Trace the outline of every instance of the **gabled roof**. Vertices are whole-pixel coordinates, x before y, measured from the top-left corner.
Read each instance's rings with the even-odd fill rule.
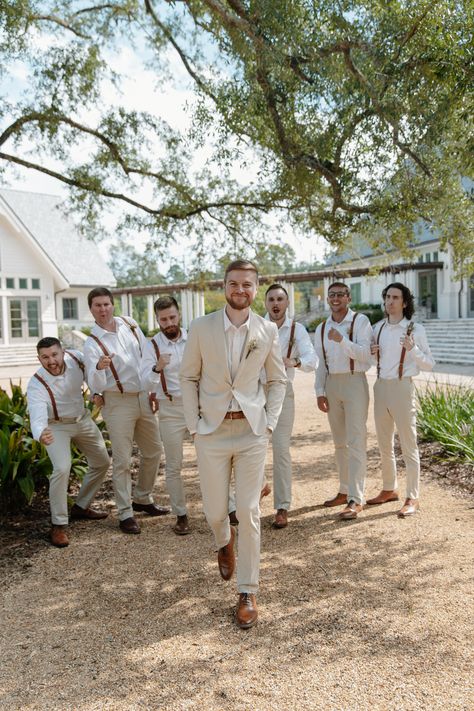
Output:
[[[79,234],[73,222],[65,216],[61,210],[62,199],[53,195],[6,189],[0,189],[0,198],[12,211],[32,238],[66,279],[70,287],[79,286],[115,286],[116,281],[111,270],[102,257],[96,245]]]

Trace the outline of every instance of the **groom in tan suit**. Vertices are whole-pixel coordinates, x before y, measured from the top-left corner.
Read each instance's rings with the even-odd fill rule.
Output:
[[[234,542],[235,530],[229,525],[228,510],[229,485],[232,468],[235,478],[236,512],[239,522],[239,557],[237,570],[238,602],[236,620],[239,627],[248,629],[257,622],[256,594],[258,589],[260,553],[260,513],[259,504],[268,439],[278,420],[286,390],[287,379],[281,356],[277,327],[249,310],[258,289],[258,273],[254,264],[244,260],[237,260],[227,265],[224,280],[226,308],[192,321],[180,369],[181,388],[188,431],[194,436],[205,516],[214,534],[218,551],[218,563],[221,576],[226,580],[231,579],[235,566]],[[266,370],[267,397],[260,381],[261,368]]]

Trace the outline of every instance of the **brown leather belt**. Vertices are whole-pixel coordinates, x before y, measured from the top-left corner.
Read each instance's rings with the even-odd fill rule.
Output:
[[[245,419],[245,414],[241,411],[231,411],[227,412],[224,418],[225,419],[232,419],[230,420],[237,419]]]

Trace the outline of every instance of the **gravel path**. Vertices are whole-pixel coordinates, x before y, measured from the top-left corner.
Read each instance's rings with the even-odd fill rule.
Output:
[[[262,564],[259,624],[249,632],[240,631],[234,626],[235,585],[219,579],[211,537],[201,511],[194,454],[191,444],[186,447],[186,481],[191,503],[192,535],[180,538],[171,533],[171,520],[142,518],[142,536],[123,536],[114,517],[99,523],[79,522],[72,526],[72,546],[61,551],[47,546],[34,555],[30,569],[14,572],[1,594],[0,664],[0,709],[119,710],[287,711],[319,709],[341,711],[405,709],[474,709],[473,660],[474,654],[473,499],[454,495],[431,481],[422,486],[422,512],[412,519],[399,520],[394,514],[397,504],[366,509],[355,522],[340,522],[318,503],[337,492],[332,443],[325,416],[316,410],[311,375],[297,374],[297,417],[294,441],[294,501],[288,529],[272,531],[272,501],[264,502],[262,517]],[[368,494],[380,489],[373,425],[370,421]],[[160,477],[158,493],[164,488]]]

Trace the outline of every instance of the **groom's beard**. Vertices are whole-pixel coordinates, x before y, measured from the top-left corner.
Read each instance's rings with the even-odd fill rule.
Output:
[[[249,307],[252,303],[252,299],[247,295],[242,295],[238,301],[235,300],[231,297],[226,296],[226,301],[233,309],[238,310],[243,310]]]
[[[169,326],[169,327],[162,329],[163,334],[170,340],[173,340],[178,337],[178,336],[180,332],[180,326]]]

